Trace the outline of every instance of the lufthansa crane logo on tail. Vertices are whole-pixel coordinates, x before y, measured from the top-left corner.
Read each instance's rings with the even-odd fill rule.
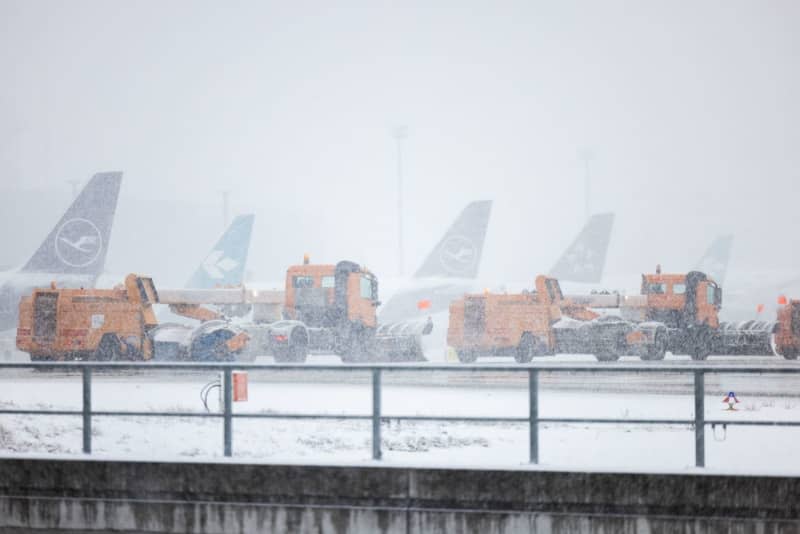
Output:
[[[212,279],[221,279],[225,278],[225,274],[237,267],[239,263],[232,259],[224,256],[224,252],[220,250],[213,250],[207,257],[203,263],[203,268],[208,276]]]
[[[448,238],[443,244],[440,251],[440,261],[443,268],[449,273],[457,275],[465,275],[470,274],[476,263],[478,255],[477,246],[468,238],[460,235],[456,235]]]
[[[56,235],[54,244],[56,256],[65,264],[72,267],[84,267],[90,265],[99,257],[103,244],[102,236],[96,225],[87,219],[75,218],[67,221],[60,227]]]

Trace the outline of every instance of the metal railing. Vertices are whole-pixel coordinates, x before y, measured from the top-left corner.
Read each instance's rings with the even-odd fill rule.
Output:
[[[83,453],[90,454],[92,450],[92,418],[103,416],[213,417],[223,419],[223,441],[224,455],[229,458],[233,453],[233,418],[291,419],[370,420],[372,432],[372,459],[381,460],[381,423],[393,421],[423,421],[493,423],[501,422],[524,423],[529,424],[529,462],[535,464],[539,462],[539,425],[545,423],[579,424],[670,425],[685,425],[693,427],[695,436],[695,463],[697,467],[705,467],[705,428],[710,425],[733,426],[800,426],[800,421],[742,420],[705,420],[705,375],[710,374],[742,374],[755,375],[800,374],[800,366],[790,364],[770,366],[696,364],[692,365],[596,364],[454,365],[359,364],[352,365],[201,363],[114,363],[74,362],[66,363],[0,363],[0,372],[9,369],[53,369],[80,373],[82,377],[82,410],[66,410],[0,409],[0,414],[35,415],[63,415],[82,416]],[[692,419],[660,419],[539,417],[539,374],[544,371],[550,373],[592,373],[597,374],[648,373],[693,374],[694,415]],[[523,373],[528,375],[528,417],[486,417],[407,415],[383,415],[381,409],[382,375],[393,372],[414,373],[454,372],[459,373]],[[369,415],[305,413],[233,413],[232,375],[234,371],[323,371],[335,373],[369,372],[371,376],[372,409]],[[92,406],[92,379],[94,371],[133,370],[141,371],[221,371],[223,375],[222,413],[193,412],[119,411],[94,410]]]

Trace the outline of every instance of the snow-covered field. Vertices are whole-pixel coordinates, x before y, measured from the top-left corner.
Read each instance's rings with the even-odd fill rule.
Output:
[[[540,425],[540,464],[549,467],[583,469],[626,469],[668,471],[694,469],[694,433],[690,425],[620,424],[576,424],[544,423]],[[528,426],[524,423],[487,423],[390,421],[382,426],[382,446],[386,462],[447,465],[494,466],[525,466],[528,459]],[[234,459],[249,461],[354,462],[371,459],[371,423],[367,420],[302,420],[238,418],[234,420]],[[118,416],[93,418],[93,452],[96,456],[157,459],[209,459],[222,457],[222,419],[216,418]],[[481,416],[526,417],[528,412],[527,392],[524,388],[482,383],[470,385],[465,379],[458,386],[393,384],[385,381],[382,396],[383,415]],[[796,451],[800,436],[800,427],[706,427],[706,464],[710,470],[752,473],[800,474],[800,460]],[[546,386],[540,392],[540,416],[639,419],[693,419],[693,397],[688,394],[666,394],[648,386],[621,393],[583,391]],[[252,377],[249,386],[249,401],[235,404],[234,413],[277,413],[370,414],[371,390],[368,383],[318,382],[264,382]],[[213,376],[185,375],[176,377],[147,375],[139,376],[95,376],[92,402],[94,410],[204,412],[198,392]],[[82,429],[80,416],[18,415],[1,414],[0,419],[0,454],[81,454]],[[39,373],[0,376],[0,409],[81,409],[81,384],[79,376]],[[720,395],[706,395],[705,419],[730,421],[751,420],[800,421],[800,393],[778,395],[740,395],[736,411],[727,411]],[[770,377],[752,377],[763,384],[754,390],[769,390]],[[216,392],[210,396],[212,408],[216,409]]]

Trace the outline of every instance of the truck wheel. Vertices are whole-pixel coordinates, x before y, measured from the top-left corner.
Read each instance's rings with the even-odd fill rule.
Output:
[[[288,346],[276,350],[274,357],[276,362],[283,363],[305,363],[308,353],[308,340],[303,332],[293,331],[290,337]]]
[[[784,359],[789,360],[795,360],[797,359],[799,354],[797,349],[786,349],[781,355]]]
[[[519,344],[516,348],[514,354],[514,358],[517,363],[530,363],[536,351],[536,340],[530,333],[526,332],[522,336]]]
[[[645,355],[641,356],[641,359],[649,361],[663,360],[666,354],[667,342],[667,333],[663,330],[659,329],[655,332],[653,344],[647,347],[647,351]]]
[[[709,343],[704,340],[703,336],[699,336],[695,339],[690,347],[690,352],[689,354],[692,360],[697,361],[705,361],[708,357],[711,351]]]
[[[121,351],[119,342],[113,334],[105,334],[102,338],[94,354],[94,360],[99,361],[117,361],[121,359]]]
[[[689,329],[689,354],[692,360],[697,361],[705,361],[711,352],[711,333],[707,326],[700,326]]]
[[[474,363],[477,359],[477,351],[473,350],[463,349],[457,351],[458,360],[462,363]]]
[[[39,352],[33,352],[31,353],[30,354],[30,358],[32,362],[45,361],[49,361],[50,359],[45,353]]]
[[[607,362],[616,361],[619,359],[619,355],[613,352],[609,351],[603,351],[595,354],[596,359],[601,362]]]

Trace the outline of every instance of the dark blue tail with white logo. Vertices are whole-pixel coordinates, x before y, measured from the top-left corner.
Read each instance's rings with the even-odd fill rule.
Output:
[[[607,250],[609,245],[614,219],[614,213],[594,214],[588,219],[580,233],[550,271],[549,275],[563,281],[586,283],[598,283],[602,280]]]
[[[492,201],[476,201],[467,205],[415,274],[414,278],[473,278],[477,276],[491,209]]]
[[[254,218],[253,214],[237,216],[186,284],[186,288],[203,289],[218,287],[242,285]]]
[[[103,270],[122,177],[122,172],[106,172],[95,174],[90,180],[36,252],[22,269],[22,272],[38,272],[76,274],[98,276]]]

